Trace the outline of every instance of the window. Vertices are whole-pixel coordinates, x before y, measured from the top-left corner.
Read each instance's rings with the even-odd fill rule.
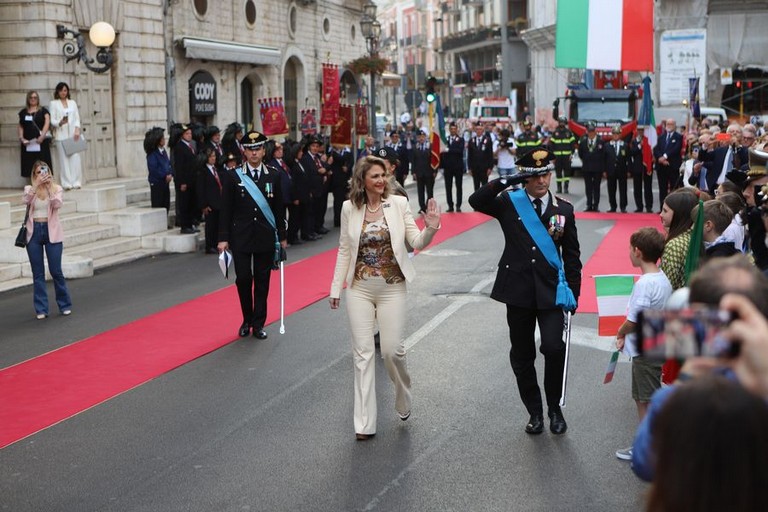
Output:
[[[354,42],[356,37],[356,28],[354,24],[352,25],[351,26],[350,31],[351,41]]]
[[[329,18],[325,17],[323,20],[323,32],[324,36],[328,36],[330,32],[330,22]]]
[[[245,12],[246,22],[249,26],[253,26],[255,24],[257,15],[256,8],[254,0],[247,0],[245,4]]]
[[[195,11],[197,15],[202,17],[203,16],[207,13],[208,4],[207,0],[194,0],[193,3]]]
[[[297,9],[295,5],[291,5],[289,9],[288,20],[289,25],[288,26],[290,36],[294,39],[295,35],[297,26]]]

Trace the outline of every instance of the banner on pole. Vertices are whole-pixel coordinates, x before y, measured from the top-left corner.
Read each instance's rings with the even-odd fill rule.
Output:
[[[285,112],[283,98],[280,97],[276,98],[262,98],[258,99],[260,110],[260,116],[262,124],[262,131],[266,136],[271,137],[287,136],[289,132],[289,128]]]
[[[338,70],[338,66],[331,64],[323,64],[323,99],[320,124],[325,126],[329,125],[332,126],[336,124],[339,118],[340,98],[340,83]]]
[[[353,118],[352,107],[348,105],[339,105],[338,120],[331,128],[331,145],[335,147],[350,147],[352,144],[352,134]]]
[[[358,136],[369,135],[368,117],[369,104],[363,103],[359,101],[356,109],[355,124],[355,131]]]
[[[313,135],[317,134],[317,114],[316,109],[302,109],[300,112],[301,117],[300,128],[302,136]]]

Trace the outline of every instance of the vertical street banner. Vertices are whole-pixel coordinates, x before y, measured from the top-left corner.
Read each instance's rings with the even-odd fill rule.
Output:
[[[556,38],[555,43],[555,67],[560,68],[573,68],[599,70],[653,71],[654,7],[654,0],[570,0],[557,2]]]
[[[352,143],[352,128],[354,121],[353,116],[352,107],[348,105],[340,105],[338,112],[338,119],[331,129],[331,145],[338,148],[347,147],[351,147]]]
[[[357,136],[369,135],[368,116],[369,104],[358,101],[355,117],[355,131]]]
[[[695,77],[693,78],[689,78],[689,103],[691,110],[691,114],[693,118],[697,119],[701,119],[700,102],[699,91],[700,77]]]
[[[302,109],[300,112],[301,119],[300,124],[300,128],[302,136],[313,135],[317,134],[317,113],[316,109]]]
[[[336,124],[339,118],[340,100],[340,83],[338,70],[338,66],[329,63],[323,65],[322,71],[323,79],[323,84],[322,91],[323,97],[320,124],[326,126],[332,126]]]
[[[289,132],[289,128],[285,112],[283,98],[262,98],[258,99],[260,110],[260,116],[262,124],[262,131],[266,136],[270,137],[287,136]]]

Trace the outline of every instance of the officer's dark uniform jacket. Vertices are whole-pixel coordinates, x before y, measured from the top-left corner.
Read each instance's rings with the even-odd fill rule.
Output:
[[[579,156],[582,161],[582,172],[602,173],[606,171],[605,141],[597,134],[591,145],[587,135],[584,135],[579,142],[578,152]]]
[[[233,169],[222,172],[222,207],[220,212],[219,241],[227,241],[233,251],[251,253],[273,252],[275,248],[274,230]],[[275,218],[279,240],[285,240],[286,236],[285,228],[283,199],[281,185],[280,172],[275,168],[262,163],[262,172],[256,184],[269,204]],[[240,167],[246,175],[243,179],[251,179],[247,174],[247,162]]]
[[[470,205],[476,210],[496,218],[499,222],[505,237],[505,248],[498,265],[497,277],[490,298],[512,306],[535,309],[554,309],[558,274],[556,269],[550,265],[526,229],[511,200],[507,191],[501,193],[505,186],[498,178],[475,192],[469,199]],[[582,267],[573,206],[567,201],[549,192],[549,203],[541,219],[547,228],[551,216],[560,215],[565,219],[562,235],[558,239],[553,238],[555,245],[561,254],[567,282],[577,300],[580,293]]]

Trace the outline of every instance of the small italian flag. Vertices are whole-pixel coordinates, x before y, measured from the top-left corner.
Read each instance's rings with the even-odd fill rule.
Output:
[[[638,275],[619,274],[617,275],[600,275],[594,276],[596,289],[598,312],[598,336],[615,336],[619,328],[626,318],[627,307],[634,283]]]
[[[556,41],[555,64],[556,68],[574,68],[604,70],[653,71],[653,26],[654,0],[562,0],[557,3]]]

